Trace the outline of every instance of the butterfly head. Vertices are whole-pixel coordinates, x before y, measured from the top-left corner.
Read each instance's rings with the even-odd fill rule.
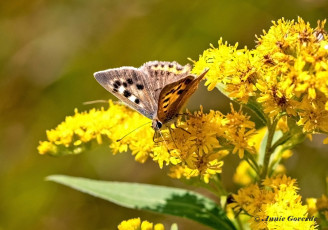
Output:
[[[157,119],[154,119],[152,123],[152,127],[154,130],[158,130],[161,129],[162,125],[163,125],[162,122]]]

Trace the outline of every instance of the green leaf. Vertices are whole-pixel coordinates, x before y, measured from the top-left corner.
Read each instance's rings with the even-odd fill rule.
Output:
[[[264,160],[266,145],[268,137],[268,130],[266,130],[265,134],[262,140],[261,141],[260,145],[259,152],[258,164],[261,165],[262,165],[262,164]]]
[[[267,120],[266,116],[263,111],[263,109],[262,109],[260,104],[256,102],[256,100],[252,98],[249,98],[248,103],[246,105],[248,108],[252,110],[265,126],[267,124]]]
[[[121,206],[134,209],[144,210],[187,218],[211,227],[214,229],[236,229],[232,223],[226,216],[224,212],[214,201],[199,194],[183,189],[135,183],[113,182],[102,181],[59,175],[47,176],[47,180],[53,181],[105,200],[109,201]]]
[[[264,160],[266,146],[267,144],[268,134],[268,130],[267,130],[261,142],[259,152],[259,164],[262,164]],[[275,143],[278,139],[282,137],[283,135],[282,131],[278,130],[279,131],[275,131],[272,142]],[[270,159],[274,158],[275,154],[276,151],[271,155]]]

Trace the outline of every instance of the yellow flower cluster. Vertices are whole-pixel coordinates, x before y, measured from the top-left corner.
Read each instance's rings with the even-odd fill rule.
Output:
[[[317,198],[309,198],[307,199],[308,211],[311,216],[321,216],[317,214],[322,214],[322,215],[328,222],[328,196],[327,196],[323,194],[320,198],[316,199]]]
[[[208,85],[208,89],[211,90],[217,87],[225,92],[230,97],[237,98],[242,102],[246,103],[251,95],[253,97],[256,90],[255,84],[256,74],[256,68],[253,66],[257,63],[254,54],[246,48],[237,50],[238,44],[231,46],[226,43],[228,42],[223,43],[222,38],[219,41],[219,48],[215,48],[212,44],[210,49],[204,51],[197,62],[194,61],[194,65],[193,72],[196,74],[200,74],[204,68],[209,68],[209,71],[206,75],[206,81],[205,85]]]
[[[297,194],[298,188],[296,184],[296,180],[290,178],[284,175],[282,175],[272,178],[266,178],[263,182],[261,187],[256,184],[253,184],[239,190],[238,193],[233,195],[233,203],[228,205],[238,212],[241,211],[250,216],[249,222],[252,229],[294,229],[305,230],[316,229],[316,223],[312,220],[305,220],[308,216],[306,205],[302,205],[301,196]],[[303,220],[293,221],[288,220],[288,217],[303,218]],[[282,221],[270,221],[270,217],[275,218],[275,217],[283,219]]]
[[[93,109],[87,112],[79,113],[76,109],[74,116],[67,116],[65,120],[54,129],[46,131],[48,141],[41,141],[38,147],[39,154],[61,155],[79,153],[85,150],[87,146],[89,146],[92,141],[96,141],[96,143],[101,144],[105,141],[111,140],[112,141],[110,145],[114,154],[118,152],[125,152],[129,148],[135,156],[136,160],[140,162],[145,162],[149,156],[148,154],[153,147],[153,130],[149,128],[137,129],[133,134],[119,142],[115,142],[117,140],[130,131],[139,127],[150,121],[150,120],[126,107],[126,106],[109,101],[109,107],[106,111],[103,107],[99,110]]]
[[[206,50],[194,64],[193,72],[199,74],[205,67],[210,69],[206,76],[207,80],[206,84],[211,91],[215,86],[231,98],[243,103],[254,103],[270,118],[280,115],[287,115],[292,116],[297,120],[297,124],[303,127],[303,132],[310,133],[320,132],[328,134],[328,37],[324,27],[325,21],[319,22],[317,27],[313,29],[299,17],[297,21],[287,21],[283,19],[274,22],[270,29],[258,38],[257,47],[251,50],[246,48],[238,49],[238,44],[231,46],[220,39],[218,49],[211,45],[210,49]]]
[[[122,221],[118,226],[118,230],[165,230],[163,224],[154,224],[147,221],[143,221],[141,222],[140,218],[133,218],[135,219],[131,219],[124,221]]]
[[[211,111],[207,114],[203,113],[203,109],[193,114],[188,112],[177,120],[175,125],[171,125],[155,134],[154,140],[154,131],[150,126],[150,120],[136,112],[120,104],[116,104],[110,101],[108,110],[103,109],[97,110],[93,109],[88,112],[78,113],[76,110],[74,116],[70,116],[63,122],[54,129],[47,132],[48,141],[41,142],[37,150],[42,154],[50,154],[54,155],[65,154],[79,153],[85,149],[92,141],[96,140],[98,144],[102,143],[104,139],[110,142],[110,147],[114,153],[125,152],[129,149],[135,157],[138,162],[145,162],[149,156],[162,168],[164,164],[171,166],[170,176],[176,178],[186,177],[187,178],[200,176],[205,182],[209,182],[209,178],[213,175],[221,172],[223,163],[221,159],[230,152],[229,150],[234,153],[238,152],[240,157],[243,157],[245,151],[254,152],[254,148],[249,143],[249,139],[255,131],[255,124],[248,119],[250,118],[240,111],[236,111],[231,107],[232,113],[225,115],[217,111]],[[134,130],[136,130],[119,141],[123,136]]]

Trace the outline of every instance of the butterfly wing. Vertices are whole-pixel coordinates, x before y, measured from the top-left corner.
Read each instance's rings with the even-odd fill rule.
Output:
[[[157,104],[154,99],[154,95],[151,90],[151,86],[147,80],[147,74],[140,70],[133,67],[120,67],[122,68],[117,68],[101,71],[94,73],[94,76],[99,83],[107,90],[119,99],[148,118],[153,119],[154,115],[157,111]]]
[[[153,61],[145,63],[142,67],[141,65],[140,70],[146,73],[147,73],[149,82],[152,88],[153,94],[154,92],[154,97],[155,101],[159,101],[159,96],[163,88],[169,84],[176,82],[186,77],[191,74],[190,73],[191,67],[188,65],[183,66],[175,62]]]
[[[207,68],[199,77],[193,75],[189,75],[184,78],[172,83],[165,86],[161,92],[159,98],[158,105],[157,118],[163,123],[167,122],[175,117],[180,110],[187,101],[196,90],[198,88],[199,82],[203,79],[208,70]]]

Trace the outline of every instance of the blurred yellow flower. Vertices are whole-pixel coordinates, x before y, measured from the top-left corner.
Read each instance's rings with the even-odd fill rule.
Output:
[[[324,214],[326,220],[328,220],[328,196],[327,196],[323,194],[320,198],[318,198],[316,203],[316,207],[318,211],[318,212],[323,213],[323,216]]]
[[[118,230],[165,230],[165,229],[163,224],[159,224],[153,225],[154,224],[147,221],[143,221],[141,222],[140,218],[133,218],[135,219],[131,219],[123,221],[118,225]]]
[[[318,215],[317,214],[318,211],[316,205],[317,199],[315,198],[307,198],[306,201],[308,208],[309,217],[310,216]]]
[[[252,167],[244,160],[242,161],[241,161],[236,169],[236,171],[234,175],[233,174],[233,179],[234,183],[239,184],[237,185],[245,186],[250,184],[254,182],[256,177],[256,173]]]

